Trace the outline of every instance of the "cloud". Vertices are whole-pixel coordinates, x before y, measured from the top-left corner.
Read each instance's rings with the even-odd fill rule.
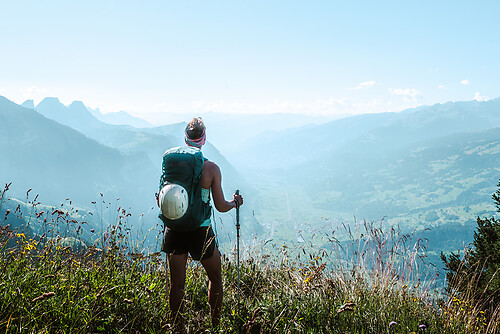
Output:
[[[351,88],[347,88],[347,90],[360,90],[360,89],[372,87],[380,83],[376,82],[378,81],[372,80],[370,81],[362,82],[355,87]]]
[[[415,97],[420,94],[420,92],[414,88],[393,88],[389,88],[389,92],[394,95],[401,96],[405,96],[414,98]]]
[[[462,85],[470,85],[471,83],[469,80],[465,79],[463,80],[461,80],[460,83]]]
[[[417,101],[417,96],[421,94],[420,93],[417,89],[413,88],[389,88],[389,92],[394,95],[398,96],[402,96],[405,102],[413,102],[413,103]]]
[[[488,101],[489,99],[488,97],[482,96],[481,96],[479,92],[476,92],[474,97],[473,100],[480,101],[480,102],[484,101]]]
[[[209,112],[215,112],[229,114],[267,114],[278,113],[314,115],[338,118],[350,115],[369,113],[377,113],[391,111],[398,111],[405,108],[393,105],[393,101],[388,101],[377,99],[367,100],[363,101],[355,100],[345,97],[330,97],[317,99],[306,102],[299,102],[288,100],[275,99],[266,103],[252,103],[225,101],[212,102],[200,101],[193,102],[188,105],[157,105],[162,110],[153,110],[161,113],[198,114],[203,114]]]
[[[443,90],[447,90],[448,88],[447,87],[443,85],[440,85],[436,88]]]

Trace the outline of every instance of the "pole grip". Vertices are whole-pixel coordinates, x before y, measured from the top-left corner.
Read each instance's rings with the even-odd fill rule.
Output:
[[[236,208],[236,220],[237,226],[239,229],[239,204]],[[239,189],[236,189],[235,191],[235,195],[239,195]]]

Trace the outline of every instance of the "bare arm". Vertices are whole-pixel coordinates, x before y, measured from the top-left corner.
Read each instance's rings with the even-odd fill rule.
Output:
[[[202,187],[207,189],[210,188],[212,193],[214,204],[216,208],[219,212],[226,212],[237,206],[237,202],[239,205],[243,204],[243,198],[239,195],[233,195],[233,201],[225,201],[224,194],[221,186],[222,180],[222,176],[219,168],[214,162],[206,161],[203,168],[202,181]]]

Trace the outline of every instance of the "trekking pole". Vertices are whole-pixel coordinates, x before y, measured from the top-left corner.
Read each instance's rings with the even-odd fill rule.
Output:
[[[236,203],[236,220],[237,240],[237,280],[238,292],[240,289],[240,280],[239,261],[239,245],[240,231],[239,212],[239,204],[237,200]],[[239,191],[237,188],[234,194],[239,195]]]

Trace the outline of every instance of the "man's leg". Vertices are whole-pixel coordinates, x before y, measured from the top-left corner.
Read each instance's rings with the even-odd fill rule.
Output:
[[[172,318],[175,324],[182,324],[182,317],[181,313],[182,309],[182,301],[184,294],[184,290],[186,275],[186,266],[188,254],[183,254],[177,255],[171,254],[167,254],[170,270],[170,280],[169,301],[171,313]]]
[[[210,306],[212,325],[213,328],[217,327],[219,323],[221,307],[222,307],[223,291],[222,280],[221,267],[221,263],[220,252],[216,246],[213,255],[209,258],[201,261],[201,262],[207,273],[209,280],[209,288],[208,297]]]

